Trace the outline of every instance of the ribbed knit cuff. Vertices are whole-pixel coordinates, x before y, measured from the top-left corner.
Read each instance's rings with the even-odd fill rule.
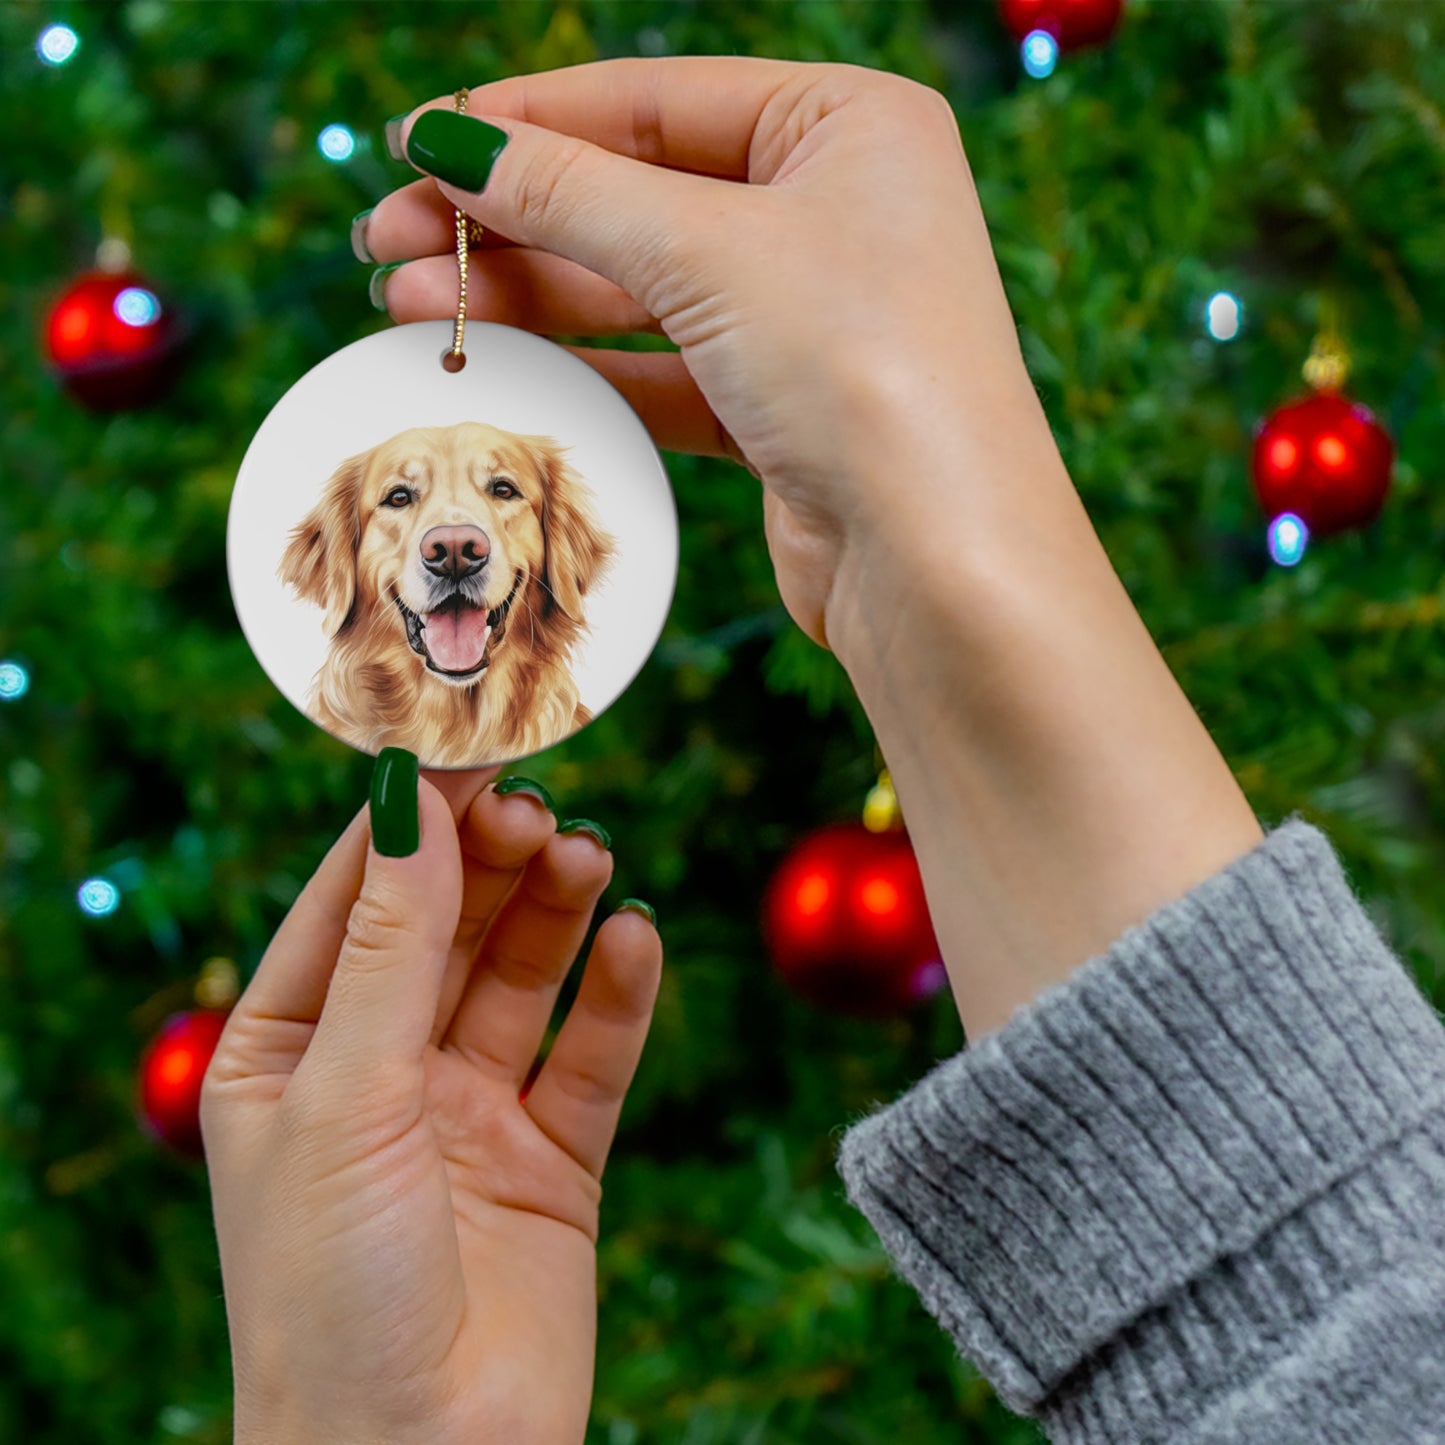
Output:
[[[993,1034],[941,1064],[899,1100],[857,1124],[843,1138],[838,1162],[851,1200],[874,1226],[902,1276],[1013,1409],[1051,1414],[1063,1439],[1157,1439],[1181,1396],[1210,1394],[1245,1361],[1261,1367],[1282,1335],[1388,1253],[1410,1193],[1425,1199],[1445,1182],[1439,1120],[1445,1097],[1445,1030],[1359,904],[1326,835],[1294,816],[1251,851],[1135,928]],[[1378,1182],[1379,1161],[1409,1157],[1391,1186]]]

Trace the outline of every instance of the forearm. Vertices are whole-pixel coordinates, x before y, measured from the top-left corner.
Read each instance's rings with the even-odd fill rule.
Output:
[[[946,479],[949,463],[966,471],[951,487],[925,489],[926,506],[881,507],[867,523],[867,544],[846,547],[828,614],[829,640],[852,678],[887,761],[920,865],[933,921],[966,1032],[975,1040],[1149,915],[1254,846],[1263,834],[1232,773],[1165,663],[1104,552],[1031,397],[995,419],[993,440],[916,442],[906,475]],[[892,468],[892,476],[872,478],[874,495],[898,486],[899,454],[881,446],[871,466]]]

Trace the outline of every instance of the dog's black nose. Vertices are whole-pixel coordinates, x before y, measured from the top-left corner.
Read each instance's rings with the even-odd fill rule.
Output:
[[[442,526],[429,529],[421,539],[420,548],[423,564],[427,571],[436,576],[458,580],[477,573],[486,563],[490,554],[490,544],[487,536],[480,528],[473,526]]]

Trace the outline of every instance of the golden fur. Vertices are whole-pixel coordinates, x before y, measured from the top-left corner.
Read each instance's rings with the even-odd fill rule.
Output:
[[[582,602],[615,556],[615,540],[599,527],[585,486],[551,438],[515,434],[469,421],[455,426],[411,428],[340,464],[318,503],[292,532],[277,575],[303,599],[322,607],[331,647],[308,696],[308,713],[327,729],[369,753],[392,745],[416,752],[424,766],[463,767],[518,758],[560,741],[588,721],[568,665],[570,649],[587,631]],[[472,638],[481,624],[480,607],[497,620],[486,635],[481,672],[440,673],[426,643],[426,624],[434,624],[432,648],[439,648],[446,617],[470,613]],[[438,577],[421,558],[423,537],[483,532],[491,549],[485,565],[463,584],[455,573]],[[433,557],[464,557],[432,546]]]

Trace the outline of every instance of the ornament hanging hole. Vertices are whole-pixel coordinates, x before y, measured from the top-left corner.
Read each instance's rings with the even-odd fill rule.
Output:
[[[441,366],[446,372],[455,374],[463,370],[466,364],[466,358],[465,353],[460,353],[449,350],[445,350],[441,355]]]

